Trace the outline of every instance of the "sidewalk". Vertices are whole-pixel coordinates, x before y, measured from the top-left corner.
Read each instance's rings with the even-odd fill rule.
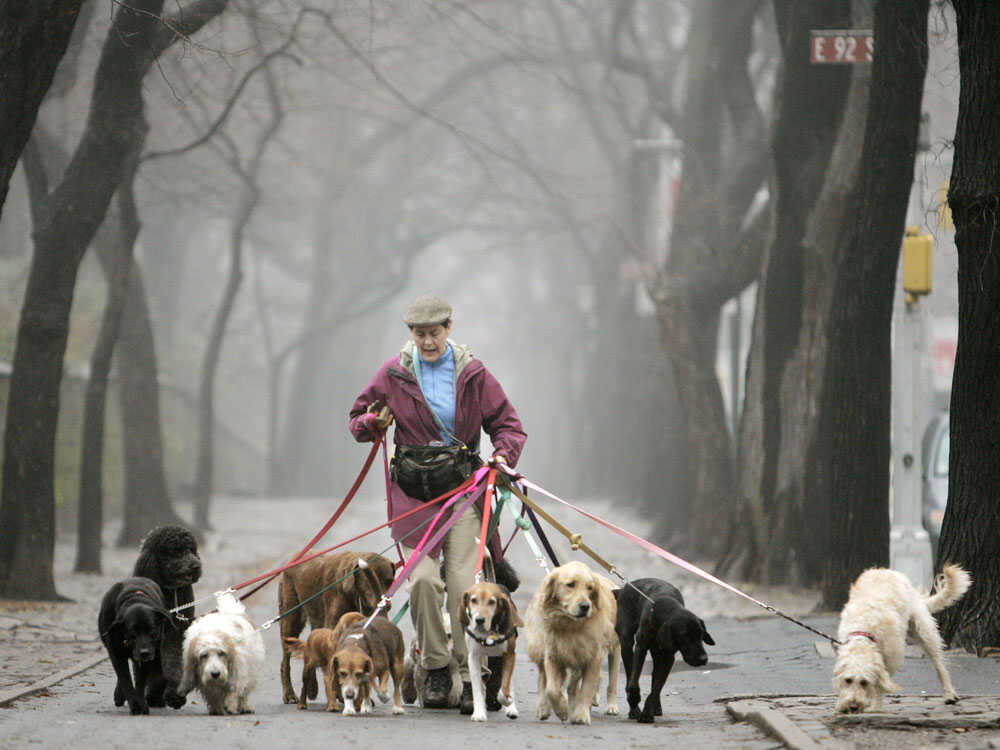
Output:
[[[962,653],[947,654],[955,687],[964,698],[957,706],[944,706],[930,662],[913,651],[896,677],[906,696],[887,697],[883,713],[839,717],[834,714],[831,683],[832,651],[816,635],[770,614],[750,602],[653,557],[585,519],[552,508],[552,513],[633,578],[652,575],[670,579],[683,591],[688,607],[704,619],[718,646],[709,647],[710,663],[696,671],[678,660],[664,690],[665,723],[673,706],[723,704],[734,720],[751,722],[789,747],[854,747],[915,748],[943,743],[962,748],[1000,747],[1000,696],[1000,666],[994,658],[981,659]],[[37,603],[0,600],[0,708],[101,661],[105,654],[95,631],[101,595],[116,580],[129,574],[138,551],[111,546],[118,528],[106,528],[102,575],[73,574],[75,538],[59,537],[54,565],[58,592],[76,601],[64,603]],[[338,503],[330,499],[216,498],[211,515],[216,530],[201,547],[205,577],[194,587],[198,599],[276,566],[300,549],[324,522]],[[780,587],[739,586],[753,596],[829,634],[837,627],[835,614],[810,615],[818,603],[817,593]],[[384,521],[384,504],[373,497],[359,497],[318,549]],[[523,544],[516,539],[509,554],[523,581],[514,599],[524,608],[544,574]],[[646,529],[644,521],[609,502],[584,501],[586,508],[642,535]],[[249,601],[258,618],[276,615],[276,584],[272,584]],[[388,535],[383,530],[351,548],[378,551],[389,545]],[[576,557],[561,540],[552,538],[562,561]],[[408,640],[412,634],[407,617],[400,623]],[[190,509],[182,505],[178,511],[187,518]],[[394,609],[406,598],[401,592]],[[504,541],[510,532],[505,520]]]

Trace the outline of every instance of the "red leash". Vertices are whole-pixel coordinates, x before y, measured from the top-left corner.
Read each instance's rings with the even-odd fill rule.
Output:
[[[400,515],[344,541],[322,550],[303,557],[301,553],[282,566],[231,587],[234,591],[264,580],[262,584],[240,598],[247,598],[283,572],[293,567],[297,566],[349,544],[370,534],[387,527],[409,516],[425,510],[429,507],[451,497],[456,496],[474,484],[475,475],[472,475],[459,486]],[[308,544],[304,551],[308,550],[315,542]]]
[[[482,520],[480,538],[475,574],[478,580],[482,570],[483,565],[491,512],[492,498],[497,472],[496,468],[491,468],[487,475],[487,481],[483,507]]]
[[[353,499],[363,482],[374,460],[379,448],[385,446],[385,436],[383,435],[375,441],[357,477],[342,502],[318,533],[296,555],[291,558],[290,563],[297,561],[305,555],[327,532],[339,518]],[[287,565],[278,570],[270,578],[254,589],[240,597],[242,601],[251,596],[268,583],[279,573],[291,566]],[[266,575],[244,583],[239,586],[233,587],[237,590],[252,583],[262,580],[268,576]]]

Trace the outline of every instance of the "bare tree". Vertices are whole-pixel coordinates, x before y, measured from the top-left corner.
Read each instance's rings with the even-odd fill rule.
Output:
[[[142,80],[159,55],[184,35],[191,35],[223,10],[227,0],[195,0],[161,23],[162,0],[138,0],[118,7],[98,65],[88,119],[81,140],[59,185],[53,190],[35,233],[35,248],[18,330],[5,433],[0,539],[0,594],[11,597],[50,599],[57,596],[52,575],[52,558],[55,532],[53,475],[56,424],[59,410],[59,389],[78,265],[105,214],[110,200],[124,176],[126,164],[145,136]]]
[[[38,0],[30,3],[6,2],[0,7],[0,212],[5,201],[10,180],[33,129],[38,110],[48,90],[71,37],[79,12],[85,0]]]
[[[266,151],[278,133],[285,115],[274,75],[268,63],[273,55],[266,55],[263,73],[268,103],[267,119],[260,127],[245,164],[236,143],[221,133],[230,153],[229,166],[239,176],[241,185],[229,239],[230,261],[229,273],[221,301],[212,325],[204,353],[199,394],[198,449],[194,488],[194,524],[201,529],[210,529],[209,510],[214,481],[214,386],[227,325],[243,278],[243,260],[246,232],[260,198],[259,176]],[[259,46],[260,42],[257,16],[250,14],[251,26]],[[283,47],[287,47],[295,35],[296,24]]]
[[[740,577],[772,582],[820,581],[825,547],[816,543],[819,530],[809,521],[814,512],[804,491],[805,455],[814,428],[818,394],[812,368],[825,360],[826,328],[831,300],[829,280],[838,229],[848,207],[848,196],[856,181],[869,93],[870,65],[816,65],[809,61],[810,30],[822,28],[871,28],[870,2],[851,17],[851,3],[845,0],[805,3],[792,0],[775,0],[774,7],[783,63],[772,141],[775,169],[772,187],[775,225],[758,282],[744,409],[740,426],[740,511],[730,520],[731,540],[721,570],[734,570]]]
[[[1000,93],[992,82],[1000,72],[1000,58],[993,52],[1000,37],[1000,6],[983,0],[951,0],[956,12],[961,83],[954,160],[948,199],[955,223],[958,254],[959,334],[951,396],[951,444],[948,499],[937,559],[961,564],[972,573],[973,587],[958,604],[940,614],[942,634],[952,644],[979,652],[1000,642],[1000,569],[1000,507],[996,499],[998,473],[996,423],[1000,376],[996,364],[1000,341],[997,312],[1000,307],[1000,261],[996,249],[999,241],[997,217],[1000,206],[1000,137],[997,114],[1000,110]]]
[[[927,42],[928,0],[876,0],[874,20],[875,50],[870,101],[861,156],[862,172],[851,198],[850,219],[840,226],[825,366],[820,375],[819,418],[806,466],[806,497],[815,498],[815,508],[825,508],[826,523],[814,524],[828,530],[816,545],[824,547],[823,606],[836,610],[846,601],[849,585],[865,568],[888,564],[891,358],[890,335],[896,275],[909,195],[912,185],[928,49]]]

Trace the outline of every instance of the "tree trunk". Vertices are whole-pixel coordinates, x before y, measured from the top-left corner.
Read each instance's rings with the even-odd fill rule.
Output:
[[[119,203],[122,214],[111,271],[107,276],[107,299],[100,329],[91,360],[90,373],[85,398],[81,447],[80,485],[76,571],[100,573],[101,567],[101,533],[103,526],[103,466],[107,387],[113,354],[118,335],[132,268],[133,249],[140,227],[132,193],[137,164],[134,156],[119,190]]]
[[[824,321],[824,272],[829,266],[830,241],[818,248],[806,240],[810,217],[834,234],[838,225],[828,223],[846,196],[830,197],[815,210],[825,181],[848,174],[853,185],[861,142],[863,116],[868,96],[867,66],[855,69],[864,79],[854,86],[853,108],[843,111],[852,71],[843,65],[813,65],[802,51],[808,49],[812,28],[868,28],[872,18],[850,23],[850,0],[826,0],[820,3],[776,0],[774,6],[784,63],[773,139],[775,228],[759,282],[744,413],[740,433],[740,495],[744,510],[734,517],[732,560],[743,561],[738,577],[772,583],[799,581],[818,583],[822,570],[811,573],[801,568],[813,551],[814,536],[808,530],[802,486],[806,435],[811,434],[814,411],[806,353],[825,342]],[[841,164],[830,158],[838,132],[857,136],[847,142],[855,149],[840,148]]]
[[[997,353],[1000,349],[1000,258],[996,255],[1000,236],[995,218],[1000,210],[1000,129],[998,123],[1000,96],[995,84],[1000,66],[995,50],[1000,37],[1000,7],[996,3],[952,0],[956,11],[961,84],[954,161],[948,199],[955,225],[958,254],[959,331],[951,398],[951,442],[948,501],[939,544],[939,559],[960,564],[972,574],[973,586],[961,601],[940,615],[942,636],[953,645],[976,651],[1000,644],[1000,509],[995,491],[1000,481],[1000,456],[996,443],[1000,370],[997,366]]]
[[[48,90],[71,37],[83,0],[32,0],[32,2],[6,2],[0,5],[0,111],[0,211],[5,201],[10,180],[33,129],[38,110]]]
[[[928,55],[927,40],[928,0],[877,0],[873,30],[877,43],[872,72],[872,90],[861,157],[863,170],[852,201],[854,208],[841,229],[826,364],[822,374],[819,418],[816,435],[810,449],[806,497],[817,500],[810,518],[815,528],[829,529],[828,536],[816,544],[824,558],[823,606],[837,611],[846,600],[849,585],[866,567],[887,565],[889,548],[889,486],[891,394],[891,321],[898,260],[913,176],[922,95]]]
[[[136,0],[117,9],[99,61],[87,123],[77,148],[58,187],[53,192],[34,233],[35,247],[17,334],[5,432],[0,542],[0,596],[44,599],[57,597],[51,573],[55,530],[54,455],[60,383],[77,272],[84,253],[104,217],[111,198],[121,181],[129,155],[139,150],[146,130],[141,81],[157,56],[184,33],[192,33],[224,9],[226,0],[197,0],[164,24],[159,20],[164,0]]]
[[[724,550],[726,527],[736,510],[735,473],[731,440],[720,386],[714,371],[720,306],[743,289],[749,280],[737,269],[749,257],[755,277],[760,254],[740,253],[736,238],[763,178],[754,162],[762,162],[763,133],[755,103],[743,101],[751,89],[747,69],[757,2],[707,3],[694,20],[688,45],[692,74],[687,83],[688,95],[679,134],[685,144],[682,172],[668,259],[652,291],[664,349],[672,364],[680,403],[687,427],[688,453],[696,489],[686,516],[692,524],[685,537],[698,539],[703,554],[716,557]],[[723,144],[735,155],[723,159]],[[675,524],[673,533],[686,532]]]
[[[257,201],[257,191],[251,186],[245,186],[239,216],[235,221],[230,240],[230,272],[220,305],[215,317],[206,347],[202,368],[199,396],[198,445],[198,454],[194,487],[194,525],[200,529],[211,529],[208,516],[214,477],[214,385],[222,350],[226,328],[243,278],[242,259],[244,231]]]

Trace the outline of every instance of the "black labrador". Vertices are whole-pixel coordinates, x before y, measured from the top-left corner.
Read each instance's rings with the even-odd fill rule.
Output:
[[[188,530],[178,525],[165,525],[153,529],[142,539],[140,553],[133,570],[133,575],[146,577],[156,582],[162,590],[168,609],[182,608],[172,618],[173,627],[165,628],[161,648],[160,668],[150,675],[147,690],[147,701],[150,706],[159,707],[167,705],[178,710],[187,700],[177,692],[183,673],[182,651],[184,632],[194,617],[194,595],[193,584],[199,580],[202,571],[196,537]]]
[[[160,646],[165,628],[172,628],[161,589],[153,580],[143,577],[131,577],[117,582],[104,594],[98,618],[98,628],[101,639],[107,650],[117,678],[114,694],[114,704],[121,707],[127,700],[131,714],[150,714],[145,692],[149,678],[160,671]],[[134,672],[134,685],[130,663]]]
[[[630,582],[624,588],[614,591],[618,602],[616,629],[620,642],[622,658],[627,677],[626,692],[629,708],[629,717],[643,723],[652,723],[655,716],[662,714],[660,694],[674,663],[675,653],[679,651],[684,661],[691,666],[701,666],[707,663],[708,657],[703,644],[715,645],[702,620],[684,607],[684,601],[680,591],[668,582],[653,578],[642,578]],[[651,688],[642,711],[639,710],[640,697],[639,680],[648,650],[653,656],[653,669]]]

